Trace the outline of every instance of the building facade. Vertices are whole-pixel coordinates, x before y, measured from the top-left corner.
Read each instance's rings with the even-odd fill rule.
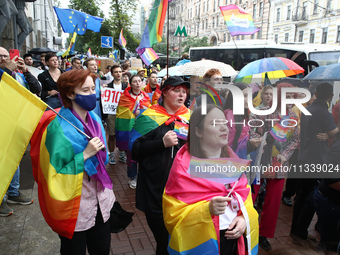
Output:
[[[56,16],[53,9],[53,0],[38,0],[34,2],[26,2],[25,7],[25,12],[31,26],[32,26],[33,30],[26,38],[25,42],[20,50],[21,56],[31,49],[38,47],[46,47],[58,50],[61,39],[59,43],[57,23]],[[6,49],[15,48],[15,38],[13,21],[13,17],[7,24],[1,35],[1,46],[5,47]],[[21,32],[19,26],[17,29],[17,33]]]

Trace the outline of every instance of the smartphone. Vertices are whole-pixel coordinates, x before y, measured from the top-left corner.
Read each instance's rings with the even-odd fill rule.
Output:
[[[10,56],[11,61],[13,58],[17,56],[18,57],[16,61],[18,61],[19,56],[20,58],[20,53],[18,49],[11,49],[9,50]]]

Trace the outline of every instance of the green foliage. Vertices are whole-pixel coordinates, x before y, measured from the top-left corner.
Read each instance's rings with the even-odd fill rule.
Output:
[[[166,55],[167,53],[167,40],[166,36],[163,36],[162,39],[162,41],[152,46],[153,50],[157,53],[161,53]]]
[[[209,46],[208,42],[208,38],[206,37],[200,38],[188,36],[184,42],[182,42],[182,46],[186,46],[185,47],[183,50],[183,52],[189,52],[189,49],[192,47],[198,47]]]
[[[113,0],[111,7],[110,18],[104,19],[100,32],[96,33],[88,29],[83,36],[77,35],[75,46],[75,51],[86,53],[89,47],[93,54],[102,55],[108,55],[113,49],[101,48],[101,36],[112,36],[114,39],[114,48],[117,49],[122,49],[118,42],[119,35],[122,27],[124,28],[123,33],[127,43],[127,49],[134,52],[140,43],[129,30],[132,23],[131,17],[127,14],[127,10],[131,10],[135,11],[137,6],[134,0]],[[99,6],[102,6],[102,0],[70,0],[70,8],[95,16],[104,17],[104,15]],[[72,35],[70,33],[66,47],[68,47]]]

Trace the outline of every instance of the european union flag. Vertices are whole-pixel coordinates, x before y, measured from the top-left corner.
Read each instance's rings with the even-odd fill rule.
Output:
[[[102,24],[103,18],[92,16],[82,12],[71,9],[63,9],[55,7],[54,8],[60,23],[65,33],[73,33],[77,25],[78,27],[76,30],[77,34],[82,35],[84,35],[87,29],[89,29],[95,32],[99,32]]]

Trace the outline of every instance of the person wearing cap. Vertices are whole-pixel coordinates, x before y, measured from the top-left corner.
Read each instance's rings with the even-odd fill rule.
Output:
[[[137,119],[130,136],[129,147],[132,153],[132,160],[139,161],[139,169],[137,178],[136,201],[136,207],[145,213],[148,224],[156,240],[157,245],[156,254],[160,255],[168,254],[167,249],[169,235],[164,225],[162,209],[162,196],[168,177],[170,169],[177,152],[185,142],[185,140],[180,139],[174,131],[175,124],[188,123],[190,117],[190,113],[188,109],[184,104],[190,84],[179,77],[174,76],[167,79],[161,88],[162,94],[161,96],[162,100],[160,103],[153,105],[142,113]]]

